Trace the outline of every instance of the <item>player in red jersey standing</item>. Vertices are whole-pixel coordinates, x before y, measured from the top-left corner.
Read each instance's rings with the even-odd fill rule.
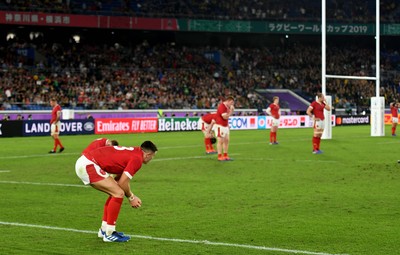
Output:
[[[213,135],[213,128],[215,123],[216,113],[209,113],[204,115],[199,119],[198,124],[199,128],[200,128],[204,135],[204,142],[206,150],[206,154],[213,154],[218,153],[214,150],[213,145],[211,140],[214,136]]]
[[[313,154],[321,154],[322,152],[320,149],[320,145],[321,137],[323,133],[324,129],[324,109],[328,110],[329,111],[331,110],[330,106],[326,103],[324,95],[321,93],[317,93],[317,100],[313,101],[306,111],[307,115],[311,118],[313,118],[314,122],[313,126],[314,128],[314,133],[312,141],[313,147]]]
[[[116,231],[116,224],[123,200],[124,196],[128,198],[130,205],[135,208],[139,208],[142,204],[142,200],[131,192],[130,181],[136,173],[142,166],[142,164],[146,164],[152,160],[157,151],[157,146],[150,141],[145,141],[138,147],[104,146],[85,153],[77,160],[75,167],[76,173],[85,185],[90,185],[94,188],[107,194],[110,196],[107,200],[104,210],[107,224],[104,229],[100,229],[100,233],[103,237],[103,242],[126,242],[130,240],[130,237]],[[115,180],[109,174],[114,174],[119,175],[119,179]]]
[[[54,146],[52,150],[48,152],[51,153],[56,153],[56,151],[58,146],[60,147],[59,152],[61,153],[65,149],[61,143],[59,136],[61,124],[60,122],[61,114],[61,110],[62,112],[61,106],[57,103],[57,99],[53,97],[53,98],[50,99],[50,104],[53,108],[52,110],[50,123],[51,125],[51,135],[54,141]]]
[[[270,144],[272,145],[276,145],[278,144],[277,139],[277,132],[280,122],[279,117],[280,119],[280,114],[279,97],[275,96],[273,98],[273,103],[270,104],[266,111],[268,115],[272,116],[272,121],[270,133]]]
[[[398,113],[399,103],[395,102],[391,102],[393,103],[390,103],[390,107],[392,118],[392,136],[396,136],[396,129],[398,122]]]
[[[83,154],[98,148],[106,146],[117,146],[119,145],[118,141],[114,140],[110,140],[106,138],[98,138],[89,144],[82,153]]]
[[[217,143],[218,161],[229,161],[233,160],[228,156],[229,143],[230,139],[230,132],[228,118],[233,114],[234,110],[234,97],[230,96],[218,106],[216,117],[216,122],[214,131],[215,131],[217,138]]]

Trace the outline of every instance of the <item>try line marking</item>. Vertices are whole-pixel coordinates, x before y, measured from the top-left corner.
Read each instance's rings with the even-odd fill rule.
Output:
[[[249,245],[243,244],[225,243],[221,242],[213,242],[206,240],[192,240],[169,238],[155,237],[151,236],[135,235],[129,235],[133,238],[154,240],[161,241],[174,242],[181,243],[202,244],[206,245],[223,246],[234,247],[251,249],[258,250],[274,251],[286,253],[302,254],[313,255],[347,255],[345,254],[333,254],[321,252],[315,252],[299,250],[284,249],[280,248],[260,246]],[[4,225],[13,226],[35,228],[63,231],[81,233],[97,235],[97,231],[79,230],[80,229],[65,228],[49,226],[29,224],[20,223],[12,222],[6,222],[0,221],[0,225]]]

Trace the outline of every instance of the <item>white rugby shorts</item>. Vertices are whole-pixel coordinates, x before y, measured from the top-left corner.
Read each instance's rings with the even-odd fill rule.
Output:
[[[275,118],[272,118],[272,126],[277,126],[278,128],[280,124],[280,120]]]
[[[61,123],[59,120],[55,125],[55,123],[51,124],[51,135],[57,134],[58,135],[60,133]]]
[[[217,137],[223,137],[221,138],[228,136],[229,136],[230,130],[228,126],[224,126],[216,124],[214,126],[214,131]]]
[[[108,178],[110,175],[99,167],[99,166],[82,155],[77,161],[75,167],[76,173],[77,175],[82,181],[85,185],[99,181]]]
[[[314,128],[319,129],[324,129],[325,125],[325,124],[324,120],[315,120],[314,127]]]
[[[204,132],[208,127],[210,125],[208,124],[201,119],[203,118],[199,118],[198,122],[198,126],[200,130]]]

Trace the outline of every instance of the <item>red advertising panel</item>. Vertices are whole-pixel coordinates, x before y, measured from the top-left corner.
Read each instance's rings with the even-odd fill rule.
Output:
[[[49,13],[22,12],[6,11],[0,11],[0,24],[23,25],[52,26],[77,27],[100,28],[128,29],[145,30],[167,30],[174,31],[178,30],[178,23],[177,19],[159,18],[148,18],[126,17],[92,15],[75,15],[71,14]]]
[[[98,27],[100,28],[104,28],[123,29],[132,29],[133,27],[133,20],[136,18],[128,17],[108,16],[96,16],[97,19],[98,17]]]
[[[386,125],[390,124],[391,126],[392,122],[392,115],[390,114],[386,114],[385,112],[384,117],[384,124]]]
[[[177,20],[175,19],[168,19],[148,18],[133,18],[133,29],[137,29],[158,30],[178,30]]]
[[[44,13],[24,12],[0,11],[0,24],[30,25],[49,26],[54,26],[77,27],[98,27],[98,16],[80,15],[76,15],[53,13]]]
[[[158,132],[158,118],[101,118],[99,119],[95,119],[95,134],[110,134],[129,133],[150,132]]]

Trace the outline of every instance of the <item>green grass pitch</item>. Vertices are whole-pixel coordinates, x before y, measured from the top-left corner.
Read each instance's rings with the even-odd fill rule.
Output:
[[[386,126],[386,137],[370,137],[370,126],[334,127],[332,139],[321,141],[321,149],[325,153],[313,156],[311,143],[312,129],[278,129],[278,145],[268,145],[269,130],[231,131],[230,156],[235,160],[231,162],[218,162],[215,155],[205,155],[202,132],[157,133],[101,136],[119,140],[121,145],[136,146],[145,140],[152,140],[159,147],[159,152],[150,164],[144,165],[131,182],[132,191],[143,200],[143,206],[139,209],[130,208],[128,202],[124,201],[118,221],[117,230],[132,235],[132,240],[127,243],[104,243],[97,235],[106,195],[83,185],[75,174],[74,165],[81,152],[91,141],[100,136],[60,136],[66,149],[63,153],[51,155],[47,153],[52,147],[51,137],[0,138],[0,229],[1,237],[0,254],[236,254],[283,254],[341,254],[378,255],[399,254],[400,234],[400,175],[399,152],[400,138],[390,136],[390,126]]]

